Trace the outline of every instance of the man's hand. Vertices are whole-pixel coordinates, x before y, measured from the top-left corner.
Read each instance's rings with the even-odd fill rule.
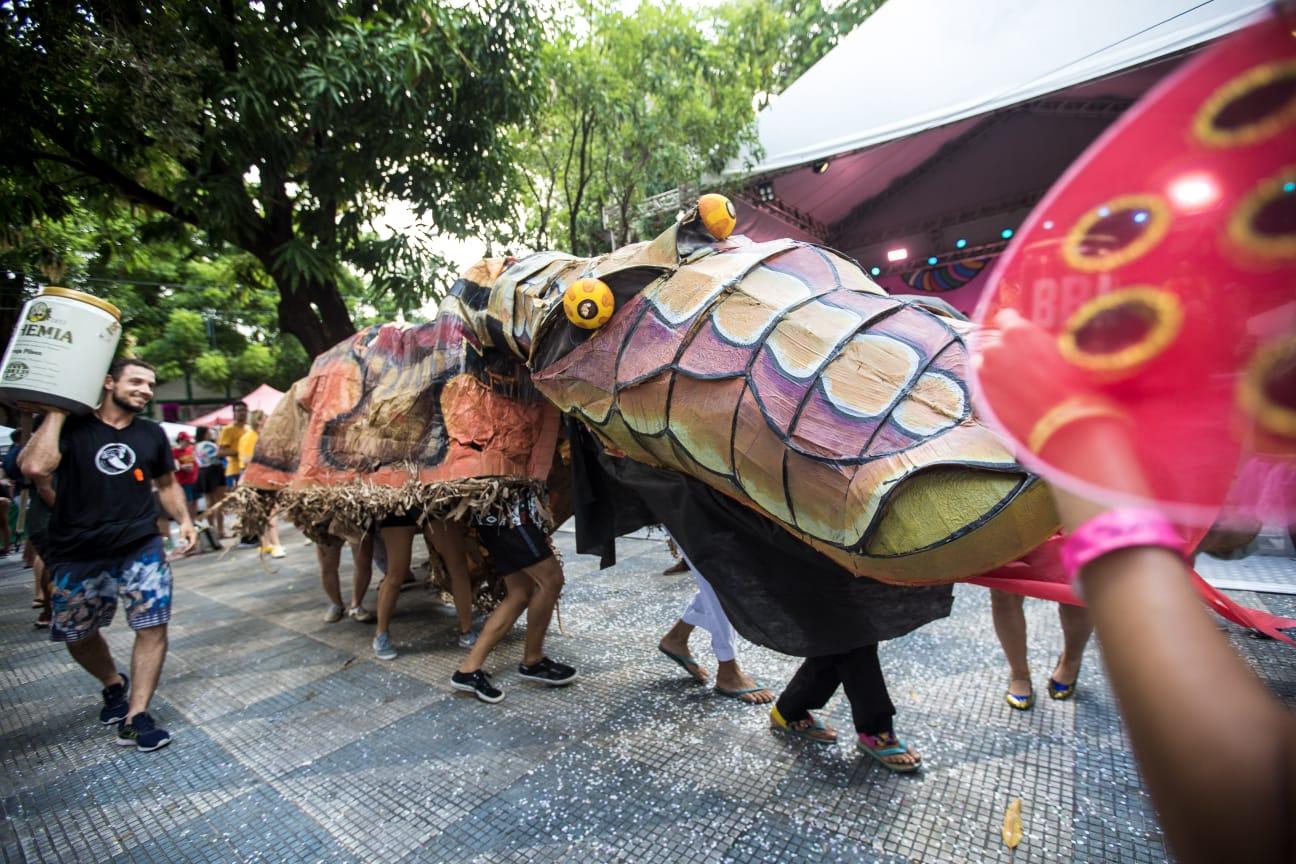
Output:
[[[196,547],[198,539],[196,528],[191,520],[185,519],[180,525],[180,536],[181,544],[177,547],[175,555],[183,555],[187,554]]]

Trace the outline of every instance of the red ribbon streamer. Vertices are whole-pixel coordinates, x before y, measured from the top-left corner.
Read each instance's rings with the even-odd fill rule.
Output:
[[[1060,551],[1063,537],[1055,536],[1023,558],[983,575],[967,580],[974,584],[1015,594],[1079,606],[1085,605],[1082,599],[1076,595],[1061,564]],[[1285,618],[1266,611],[1248,608],[1237,603],[1209,584],[1195,571],[1191,571],[1194,586],[1204,602],[1226,620],[1294,646],[1296,641],[1280,631],[1296,627],[1296,620]]]

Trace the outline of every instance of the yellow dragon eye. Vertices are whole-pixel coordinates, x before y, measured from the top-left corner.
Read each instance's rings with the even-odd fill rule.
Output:
[[[717,240],[724,240],[730,236],[736,225],[736,212],[732,203],[727,197],[714,193],[709,193],[698,198],[698,215],[710,234]]]
[[[603,326],[611,318],[615,308],[615,298],[609,286],[598,278],[583,278],[575,281],[564,291],[563,304],[565,315],[573,325],[583,329],[595,330]]]

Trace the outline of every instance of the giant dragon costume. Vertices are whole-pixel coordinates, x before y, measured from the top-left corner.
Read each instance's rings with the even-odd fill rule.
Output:
[[[721,196],[706,196],[660,237],[590,260],[547,251],[518,260],[483,260],[463,275],[426,325],[371,327],[321,356],[269,419],[235,504],[253,523],[275,505],[310,533],[356,536],[392,514],[419,507],[430,518],[549,519],[542,489],[554,463],[560,411],[576,421],[580,489],[589,492],[594,469],[625,493],[604,498],[608,512],[627,508],[633,494],[650,503],[639,523],[664,521],[713,582],[743,635],[789,653],[820,653],[898,633],[948,612],[949,596],[948,583],[993,569],[1039,545],[1057,527],[1047,493],[975,417],[966,385],[965,323],[940,308],[887,296],[854,262],[828,249],[791,240],[759,244],[731,236],[733,207]],[[824,631],[814,608],[832,608],[840,623],[827,642],[806,635]],[[756,547],[741,538],[769,537],[760,568],[736,568]],[[771,628],[767,622],[790,609],[799,624]],[[765,584],[759,593],[743,588],[744,578]]]

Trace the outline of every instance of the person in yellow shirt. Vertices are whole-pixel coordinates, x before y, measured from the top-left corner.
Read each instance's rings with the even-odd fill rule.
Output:
[[[265,411],[257,410],[252,412],[249,425],[238,441],[237,450],[240,469],[251,462],[259,436],[259,431],[265,420]],[[281,545],[276,522],[272,513],[267,527],[260,537],[261,552],[275,558],[284,558],[286,553]]]
[[[241,437],[247,430],[246,424],[248,412],[246,403],[239,401],[232,406],[234,420],[233,424],[221,430],[217,439],[217,457],[225,461],[225,485],[214,489],[210,492],[208,505],[209,509],[223,499],[229,489],[236,485],[241,471],[241,465],[238,455],[238,447]],[[218,509],[211,519],[220,540],[234,536],[225,532],[224,512]]]
[[[232,488],[236,486],[242,470],[242,463],[239,456],[239,446],[244,435],[248,430],[248,406],[240,401],[233,404],[234,423],[220,431],[218,439],[218,456],[226,460],[226,488]]]

